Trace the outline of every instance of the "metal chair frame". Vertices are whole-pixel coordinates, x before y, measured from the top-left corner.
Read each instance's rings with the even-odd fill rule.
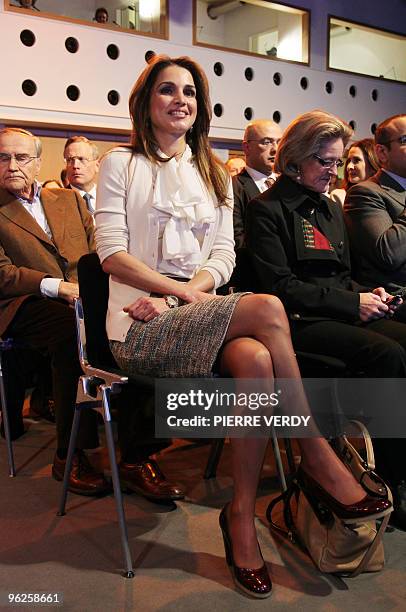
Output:
[[[129,546],[127,526],[125,516],[117,463],[116,458],[111,415],[110,396],[119,393],[124,385],[128,384],[128,377],[117,373],[93,367],[89,362],[87,356],[87,347],[83,307],[81,299],[77,298],[75,302],[75,310],[79,358],[83,373],[79,380],[72,428],[69,445],[64,476],[62,493],[59,507],[58,516],[66,515],[66,503],[68,491],[69,476],[71,469],[79,427],[81,409],[95,409],[103,417],[111,470],[113,488],[119,525],[120,535],[124,558],[125,571],[123,575],[127,578],[134,578],[134,573],[131,554]]]
[[[13,340],[10,338],[4,340],[0,340],[0,395],[2,419],[6,444],[9,470],[9,477],[15,477],[16,475],[14,457],[12,444],[10,430],[8,414],[7,398],[4,381],[3,370],[3,353],[14,348]]]

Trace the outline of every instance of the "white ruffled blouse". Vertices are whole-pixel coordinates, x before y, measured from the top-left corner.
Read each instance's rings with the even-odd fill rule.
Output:
[[[196,271],[202,264],[201,244],[208,227],[215,222],[215,211],[213,201],[191,162],[192,153],[188,144],[180,160],[173,158],[166,162],[157,165],[152,198],[152,208],[159,221],[159,236],[157,270],[163,274],[192,278]],[[160,152],[160,156],[166,156]]]

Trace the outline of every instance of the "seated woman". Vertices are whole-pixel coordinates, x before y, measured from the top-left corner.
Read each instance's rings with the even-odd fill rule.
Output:
[[[214,295],[214,290],[230,278],[234,263],[231,183],[223,166],[212,154],[208,140],[211,112],[207,78],[201,69],[191,58],[156,56],[140,75],[131,93],[129,105],[133,128],[131,147],[114,149],[105,156],[100,167],[96,217],[97,249],[105,271],[111,274],[107,322],[107,330],[113,353],[120,367],[130,374],[135,372],[157,377],[211,377],[216,364],[221,375],[239,378],[262,378],[271,385],[275,376],[293,380],[297,410],[308,411],[284,309],[278,298],[269,295],[235,294],[223,297]],[[232,439],[234,490],[233,500],[221,511],[220,518],[227,558],[236,586],[255,597],[268,597],[272,585],[258,545],[254,521],[256,490],[268,439]],[[338,515],[354,517],[388,512],[389,502],[370,498],[338,459],[324,439],[301,440],[302,471],[318,482],[314,484]]]
[[[379,163],[375,152],[374,141],[371,137],[357,141],[351,144],[345,163],[344,170],[344,180],[341,188],[332,190],[330,194],[331,199],[335,200],[343,206],[347,190],[353,185],[366,180],[375,174],[379,169]]]
[[[369,378],[404,378],[406,374],[406,324],[388,319],[400,303],[391,303],[392,297],[381,287],[372,289],[360,285],[351,279],[349,243],[344,224],[342,207],[325,195],[330,180],[342,163],[343,152],[352,132],[351,128],[336,117],[325,112],[317,110],[300,115],[287,127],[279,144],[274,167],[282,174],[273,187],[253,200],[247,210],[246,231],[248,252],[256,278],[258,291],[278,296],[284,304],[290,319],[294,350],[331,356],[342,360],[353,373],[361,371]],[[378,472],[388,480],[395,492],[395,516],[406,528],[406,488],[400,484],[406,480],[406,465],[404,461],[405,439],[375,439]]]

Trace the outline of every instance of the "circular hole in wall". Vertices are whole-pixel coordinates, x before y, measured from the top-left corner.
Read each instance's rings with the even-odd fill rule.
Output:
[[[214,73],[218,76],[222,76],[222,75],[224,71],[224,67],[222,63],[220,62],[216,62],[213,67]]]
[[[355,86],[353,85],[352,84],[349,88],[349,93],[351,97],[355,97],[357,93],[357,90]]]
[[[253,118],[253,109],[251,107],[247,107],[246,109],[245,107],[244,114],[245,118],[249,121],[250,120]]]
[[[328,94],[332,94],[334,87],[333,83],[331,81],[327,81],[325,85],[325,89]]]
[[[378,99],[378,91],[377,89],[373,89],[371,93],[371,97],[373,101],[377,101]]]
[[[370,130],[373,135],[374,135],[376,131],[377,125],[376,123],[372,123],[370,127]]]
[[[308,87],[309,83],[307,77],[302,77],[300,80],[300,85],[303,90],[306,90]]]
[[[357,125],[355,121],[354,120],[350,120],[349,123],[349,124],[354,131],[356,130]]]
[[[77,52],[79,48],[79,44],[77,39],[73,37],[67,37],[65,41],[65,47],[69,53],[75,53]]]
[[[280,85],[282,81],[282,77],[280,73],[279,72],[275,72],[273,76],[273,81],[276,86],[278,86]]]
[[[153,50],[147,50],[144,57],[147,64],[148,63],[153,59],[153,58],[156,54]]]
[[[280,111],[276,110],[273,114],[273,120],[274,122],[279,124],[281,120],[281,115]]]
[[[66,94],[68,98],[72,101],[77,101],[80,96],[80,92],[79,88],[75,85],[69,85],[66,90]]]
[[[34,34],[31,30],[26,29],[21,31],[20,36],[20,40],[22,44],[28,47],[30,47],[34,45],[36,41],[36,38]]]
[[[37,91],[37,87],[36,83],[32,80],[31,79],[27,79],[23,81],[22,85],[22,89],[25,95],[30,96],[34,96]]]
[[[120,52],[118,47],[114,44],[109,44],[107,47],[106,51],[109,58],[113,60],[114,60],[118,59]]]
[[[216,103],[214,106],[213,110],[216,117],[221,117],[223,113],[223,107],[220,103]]]
[[[245,70],[244,74],[246,79],[249,81],[252,81],[254,77],[254,72],[252,68],[251,67],[247,67]]]
[[[119,93],[115,90],[110,90],[108,93],[107,97],[110,104],[114,106],[115,106],[119,103],[120,99],[120,97]]]

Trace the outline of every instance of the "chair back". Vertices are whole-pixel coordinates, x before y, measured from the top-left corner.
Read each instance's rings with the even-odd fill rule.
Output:
[[[103,369],[117,369],[117,365],[110,350],[109,343],[105,327],[109,293],[109,275],[103,271],[98,255],[94,252],[82,256],[78,263],[78,278],[81,303],[76,303],[76,311],[78,323],[78,330],[81,359],[95,367]],[[83,335],[83,323],[85,333]]]

